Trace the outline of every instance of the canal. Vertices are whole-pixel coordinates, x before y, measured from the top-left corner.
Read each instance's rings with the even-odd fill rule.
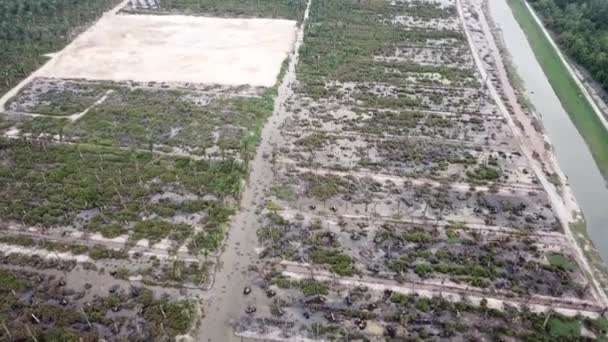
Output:
[[[512,58],[512,64],[523,83],[523,87],[530,102],[541,117],[545,132],[553,145],[555,153],[561,168],[567,176],[572,190],[585,217],[589,236],[599,251],[603,260],[608,260],[608,187],[582,137],[563,108],[537,60],[524,33],[516,21],[506,0],[489,0],[489,12],[494,22],[501,30],[505,46]]]

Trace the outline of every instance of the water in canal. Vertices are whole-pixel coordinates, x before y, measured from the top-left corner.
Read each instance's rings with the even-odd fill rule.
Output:
[[[501,30],[506,47],[512,57],[512,63],[521,79],[528,98],[542,118],[545,131],[554,147],[555,153],[561,168],[567,176],[571,187],[586,219],[588,234],[604,260],[608,260],[608,187],[583,139],[565,111],[549,83],[530,46],[524,33],[516,21],[506,0],[489,0],[489,10],[493,20]]]

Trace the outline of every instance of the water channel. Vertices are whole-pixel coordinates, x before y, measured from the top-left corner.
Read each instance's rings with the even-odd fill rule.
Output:
[[[524,33],[516,21],[506,0],[489,0],[489,11],[493,20],[501,30],[504,42],[507,49],[512,57],[512,63],[522,81],[527,97],[541,116],[545,131],[552,144],[560,166],[568,178],[569,183],[584,214],[589,235],[604,260],[608,260],[608,187],[582,137],[563,108],[537,60]]]

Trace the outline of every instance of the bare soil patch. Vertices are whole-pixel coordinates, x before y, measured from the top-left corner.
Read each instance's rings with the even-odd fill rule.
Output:
[[[292,47],[295,37],[296,21],[264,19],[228,19],[182,16],[116,15],[102,18],[96,25],[76,39],[49,68],[44,71],[44,76],[62,78],[78,78],[121,81],[129,80],[140,81],[159,81],[206,83],[234,85],[246,84],[271,87],[275,82],[283,61]]]

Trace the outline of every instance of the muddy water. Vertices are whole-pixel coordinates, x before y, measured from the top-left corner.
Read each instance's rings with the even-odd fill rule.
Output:
[[[519,26],[505,0],[490,0],[489,5],[489,10],[493,20],[501,30],[505,45],[512,58],[512,62],[522,80],[526,95],[537,111],[541,115],[545,131],[554,147],[555,153],[561,168],[567,176],[572,189],[583,212],[587,223],[587,227],[590,237],[602,256],[603,260],[608,260],[608,211],[605,206],[608,201],[608,188],[583,139],[563,108],[535,57],[524,33]]]
[[[255,306],[266,294],[253,284],[248,283],[250,268],[255,266],[260,262],[254,249],[258,246],[256,231],[259,227],[259,217],[255,210],[264,204],[263,194],[270,188],[273,177],[272,165],[270,160],[274,147],[281,145],[281,140],[279,127],[287,117],[286,103],[292,92],[291,88],[295,80],[295,69],[298,59],[298,51],[303,42],[304,24],[298,29],[293,52],[289,57],[289,64],[286,74],[279,87],[278,95],[275,101],[274,112],[262,132],[262,139],[254,159],[251,163],[251,169],[249,179],[242,195],[241,208],[232,221],[224,251],[220,257],[220,265],[215,277],[215,282],[204,305],[205,309],[205,317],[202,321],[194,340],[199,341],[241,341],[241,337],[236,337],[233,333],[233,326],[244,313],[247,306],[251,305]],[[246,296],[242,293],[246,286],[251,286],[253,291]],[[307,21],[310,5],[309,0],[304,17],[304,23]],[[258,310],[263,309],[258,306]]]

